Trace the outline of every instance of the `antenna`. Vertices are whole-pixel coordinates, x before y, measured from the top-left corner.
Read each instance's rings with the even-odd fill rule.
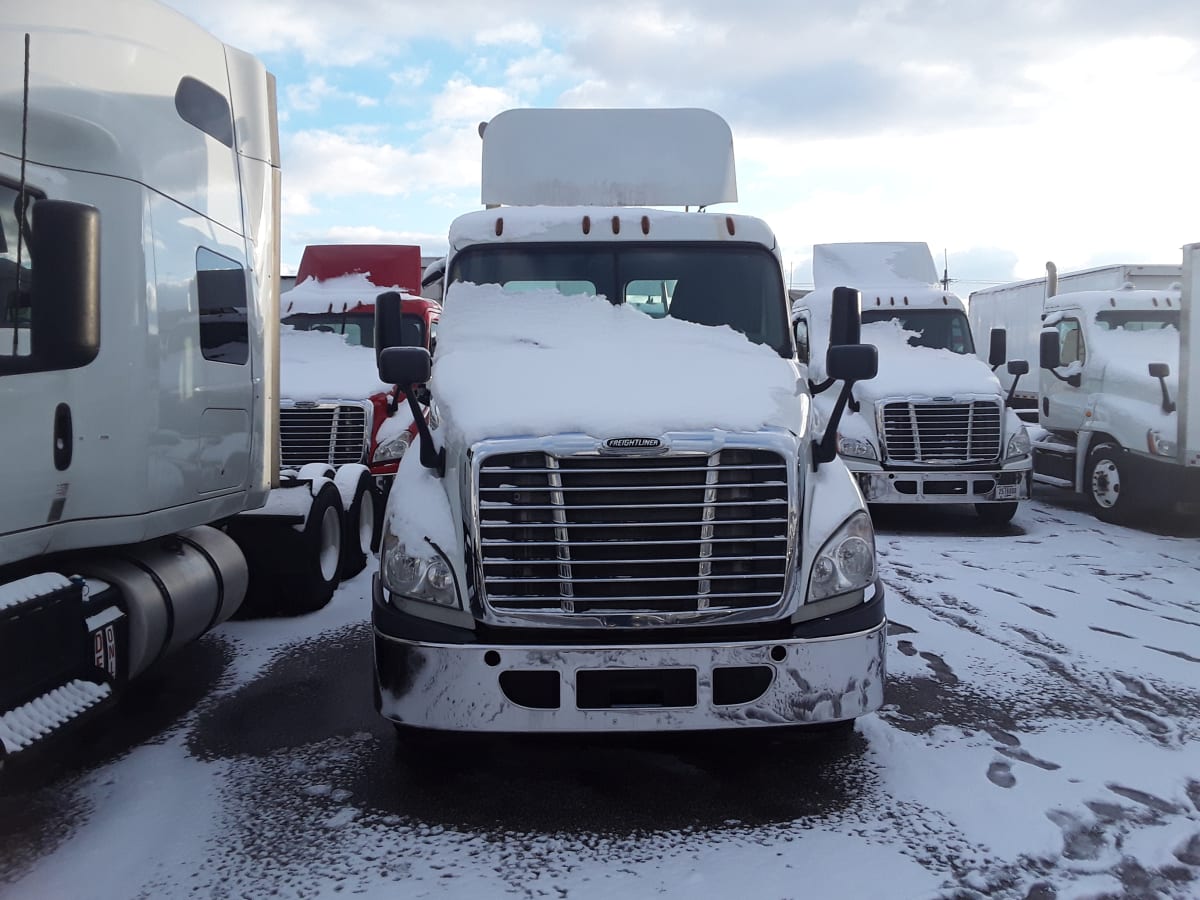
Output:
[[[948,274],[948,254],[946,249],[944,247],[944,266],[942,282],[943,291],[948,291],[950,280]]]
[[[16,357],[18,353],[18,347],[21,270],[27,205],[26,186],[27,139],[28,131],[29,85],[30,61],[30,33],[24,35],[24,68],[21,152],[19,186],[16,211],[17,241],[16,266],[15,274],[16,280],[15,305],[12,310],[13,324],[12,355]]]

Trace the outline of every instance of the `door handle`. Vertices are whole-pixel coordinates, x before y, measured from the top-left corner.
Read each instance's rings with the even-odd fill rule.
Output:
[[[65,403],[60,403],[56,408],[54,418],[53,455],[55,467],[60,471],[66,470],[71,464],[73,453],[73,425],[70,407]]]

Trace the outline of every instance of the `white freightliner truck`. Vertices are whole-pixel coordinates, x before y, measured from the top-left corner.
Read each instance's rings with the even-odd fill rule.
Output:
[[[1200,497],[1200,329],[1195,313],[1197,245],[1184,247],[1182,266],[1112,266],[1059,276],[1051,263],[1048,277],[971,296],[980,316],[992,315],[1025,345],[1037,340],[1040,365],[1036,401],[1040,431],[1034,442],[1034,480],[1082,493],[1098,518],[1118,522],[1148,511],[1196,510]]]
[[[1004,329],[1007,336],[1007,352],[1011,358],[1028,360],[1032,366],[1039,357],[1039,339],[1044,303],[1047,297],[1047,286],[1053,277],[1058,293],[1073,293],[1085,291],[1119,291],[1125,289],[1160,291],[1171,289],[1178,290],[1182,279],[1182,267],[1177,264],[1113,264],[1067,273],[1058,273],[1056,265],[1047,262],[1048,276],[985,288],[971,293],[968,300],[968,315],[973,332],[978,335],[989,334],[994,329]],[[1040,381],[1035,373],[1021,380],[1014,393],[1014,407],[1026,421],[1036,422]],[[1015,379],[1002,367],[996,371],[1003,388],[1008,391]],[[989,348],[978,346],[977,353],[982,360],[988,360]]]
[[[975,356],[976,346],[962,300],[938,284],[932,255],[924,242],[816,244],[813,257],[815,289],[794,303],[792,313],[799,361],[807,367],[819,410],[827,411],[834,402],[823,392],[828,383],[824,354],[830,343],[829,309],[835,286],[849,283],[860,290],[862,338],[879,350],[879,378],[854,387],[850,408],[839,424],[838,450],[869,503],[971,503],[983,521],[1000,524],[1009,521],[1030,491],[1030,442],[1025,427],[1010,407],[1012,393],[1003,391],[992,370],[1005,360],[1004,338],[988,332],[991,368]],[[1028,373],[1028,361],[1013,361],[1008,367],[1009,372]]]
[[[277,478],[278,276],[279,165],[273,78],[256,58],[226,45],[176,12],[146,0],[97,5],[49,0],[0,13],[0,451],[5,461],[0,488],[0,758],[19,758],[109,702],[125,682],[226,619],[242,605],[249,575],[246,555],[222,528],[246,527],[238,540],[273,567],[276,583],[300,589],[299,606],[321,599],[310,587],[339,563],[342,508],[336,484],[322,477],[297,482],[295,490],[271,490]],[[275,507],[253,522],[240,515]]]
[[[483,130],[483,210],[461,216],[451,225],[436,365],[424,349],[395,346],[398,329],[381,320],[381,379],[406,386],[428,382],[434,406],[416,447],[403,457],[387,513],[373,608],[378,709],[410,736],[435,731],[552,732],[655,731],[810,725],[842,731],[883,703],[886,625],[871,522],[859,492],[824,432],[816,431],[807,385],[795,361],[779,250],[770,228],[754,217],[651,207],[699,207],[736,199],[730,131],[722,119],[704,110],[511,110],[494,117]],[[848,385],[875,372],[873,347],[840,345],[829,350],[830,373]],[[846,290],[838,316],[856,316],[856,296]]]

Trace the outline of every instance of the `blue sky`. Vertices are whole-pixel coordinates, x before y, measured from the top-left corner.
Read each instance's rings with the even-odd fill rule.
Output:
[[[811,244],[832,241],[927,241],[963,296],[986,283],[1038,276],[1049,258],[1065,271],[1111,262],[1178,262],[1180,244],[1200,240],[1200,179],[1192,161],[1200,134],[1200,3],[1162,0],[1137,5],[1109,0],[1021,3],[924,0],[754,2],[622,0],[588,5],[540,0],[445,0],[436,4],[370,0],[170,0],[175,7],[226,41],[261,56],[278,79],[284,176],[283,260],[293,269],[305,244],[350,241],[419,243],[428,256],[442,251],[453,216],[479,208],[480,122],[514,106],[704,106],[722,114],[733,127],[741,199],[728,210],[762,216],[775,230],[796,286],[811,281]]]

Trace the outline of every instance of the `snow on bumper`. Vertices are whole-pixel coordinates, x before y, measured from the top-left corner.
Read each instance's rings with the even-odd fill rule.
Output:
[[[379,710],[386,718],[410,726],[451,731],[529,732],[664,731],[705,730],[823,723],[853,718],[876,710],[883,704],[886,620],[865,631],[832,637],[683,645],[581,646],[438,644],[401,639],[374,630]]]

